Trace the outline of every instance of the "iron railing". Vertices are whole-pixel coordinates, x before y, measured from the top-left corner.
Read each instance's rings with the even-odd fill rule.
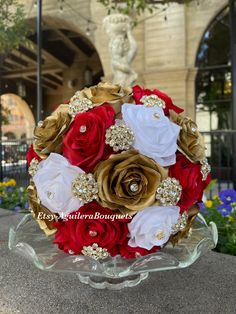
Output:
[[[223,189],[234,188],[236,187],[236,151],[236,130],[215,130],[217,131],[206,132],[202,132],[204,136],[205,142],[207,149],[207,156],[212,169],[212,178],[217,180],[216,186],[213,192],[218,192]]]
[[[29,182],[29,177],[27,169],[28,168],[26,158],[27,151],[29,147],[33,140],[31,139],[23,139],[21,140],[7,140],[2,141],[1,145],[2,149],[2,163],[0,167],[2,167],[1,171],[2,179],[7,178],[14,178],[19,186],[27,186]]]

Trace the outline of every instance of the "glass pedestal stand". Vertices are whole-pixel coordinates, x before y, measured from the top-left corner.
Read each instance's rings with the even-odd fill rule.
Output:
[[[10,228],[9,237],[9,249],[18,254],[26,258],[41,270],[75,274],[81,282],[97,289],[105,289],[103,288],[118,290],[127,287],[135,286],[148,277],[152,272],[183,268],[187,267],[196,261],[202,255],[216,246],[218,238],[217,228],[213,222],[208,226],[203,217],[199,214],[193,225],[191,236],[182,240],[180,244],[173,247],[170,243],[160,251],[146,256],[130,260],[124,259],[119,256],[111,257],[101,261],[97,261],[90,257],[81,255],[69,255],[61,251],[53,243],[53,237],[46,237],[30,214],[24,216],[17,226]]]

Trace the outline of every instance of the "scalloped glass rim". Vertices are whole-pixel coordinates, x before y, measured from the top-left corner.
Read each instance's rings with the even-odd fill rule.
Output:
[[[9,249],[33,262],[35,266],[42,270],[48,271],[76,273],[82,282],[88,283],[89,276],[115,279],[138,275],[141,279],[138,283],[147,277],[147,273],[157,271],[183,268],[187,267],[193,263],[202,255],[216,246],[218,238],[217,228],[213,222],[207,225],[202,215],[198,214],[193,226],[191,236],[182,240],[180,244],[173,247],[170,243],[160,251],[152,254],[134,259],[124,259],[120,256],[110,257],[105,260],[99,261],[87,256],[79,255],[69,255],[60,250],[53,242],[53,236],[47,238],[30,213],[24,216],[16,227],[11,227],[9,233]]]

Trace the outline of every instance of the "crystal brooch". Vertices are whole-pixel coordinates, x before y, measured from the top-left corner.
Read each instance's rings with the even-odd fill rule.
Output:
[[[207,159],[203,159],[205,160],[201,161],[201,169],[202,179],[204,182],[207,178],[207,177],[211,170],[211,167],[208,162]]]
[[[165,109],[164,108],[166,107],[165,102],[165,101],[161,99],[161,98],[154,94],[150,94],[152,95],[148,95],[142,96],[141,101],[144,105],[144,106],[149,107],[157,107]]]
[[[179,232],[180,231],[181,231],[186,227],[188,219],[188,215],[187,212],[185,212],[181,215],[180,216],[177,222],[177,223],[172,226],[172,234],[175,234]]]
[[[87,98],[80,98],[79,95],[80,95],[78,91],[70,100],[69,105],[69,114],[74,118],[78,112],[79,113],[80,113],[88,111],[88,110],[93,108],[94,106],[91,100]]]
[[[34,157],[30,163],[29,169],[28,170],[29,174],[33,177],[36,173],[38,169],[39,161],[35,158]]]
[[[94,178],[92,174],[81,173],[72,182],[72,194],[82,202],[86,204],[94,200],[97,200],[98,196],[97,197],[98,191],[98,185]]]
[[[105,143],[111,146],[115,152],[119,151],[120,150],[129,150],[131,147],[134,141],[134,136],[133,132],[130,128],[123,124],[119,124],[121,125],[113,125],[109,128],[106,131],[105,139]]]
[[[88,256],[94,258],[96,260],[100,259],[104,259],[111,255],[109,253],[107,250],[107,249],[99,247],[97,243],[93,243],[92,246],[84,246],[82,250],[82,254],[86,256]]]
[[[162,181],[157,189],[156,194],[156,198],[159,202],[161,205],[165,206],[172,205],[176,205],[180,199],[182,191],[182,188],[178,180],[177,179],[168,177],[168,178]]]

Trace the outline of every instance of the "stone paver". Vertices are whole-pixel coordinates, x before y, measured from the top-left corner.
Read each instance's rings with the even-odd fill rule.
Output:
[[[5,210],[0,210],[0,314],[7,314],[17,313],[28,314],[63,314],[112,313],[127,314],[140,313],[145,314],[164,313],[184,313],[188,314],[192,313],[205,314],[217,313],[230,314],[236,313],[236,257],[211,252],[201,258],[193,265],[186,269],[151,274],[148,279],[136,287],[119,291],[97,290],[80,283],[78,279],[70,275],[44,272],[39,270],[23,258],[11,253],[7,247],[8,232],[9,226],[20,220],[20,214],[13,215]]]

